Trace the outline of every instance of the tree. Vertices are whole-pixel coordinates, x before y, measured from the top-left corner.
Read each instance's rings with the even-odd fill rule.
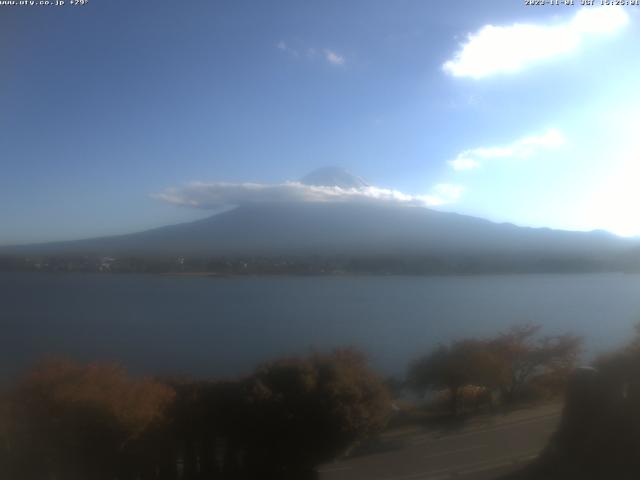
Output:
[[[640,479],[640,458],[638,454],[640,443],[640,354],[639,331],[636,327],[636,337],[627,346],[599,357],[592,366],[576,369],[569,378],[562,415],[557,430],[537,460],[514,478],[531,480],[544,479],[554,480],[577,479]]]
[[[248,389],[246,379],[231,381],[209,381],[177,379],[170,379],[166,382],[177,392],[175,400],[167,411],[168,421],[165,464],[163,469],[169,472],[167,478],[174,480],[178,477],[176,462],[179,458],[182,465],[181,479],[188,480],[199,478],[236,478],[246,466],[246,444],[255,434],[254,430],[255,426],[248,421],[247,400]]]
[[[140,442],[151,441],[148,436],[163,419],[165,409],[171,403],[174,394],[171,389],[151,380],[130,378],[122,368],[111,364],[94,364],[83,366],[67,361],[51,360],[41,364],[27,375],[12,395],[10,406],[12,422],[9,435],[11,442],[9,454],[13,465],[15,478],[21,478],[110,479],[115,477],[126,479],[139,475],[146,466],[141,458],[133,454],[140,451]]]
[[[458,412],[460,391],[466,385],[477,385],[489,387],[493,386],[497,380],[499,369],[497,360],[488,348],[486,342],[472,339],[451,342],[449,345],[442,345],[430,353],[417,359],[410,364],[407,379],[409,386],[416,392],[423,393],[429,389],[445,388],[449,390],[451,414],[455,416]]]
[[[354,442],[382,427],[391,409],[389,394],[382,380],[370,370],[363,355],[351,348],[330,353],[280,359],[261,366],[249,377],[232,381],[169,381],[177,396],[167,413],[169,420],[168,435],[171,445],[169,458],[182,460],[182,479],[189,480],[199,478],[262,478],[301,479],[313,477],[315,466],[343,452]]]
[[[575,365],[581,350],[582,338],[570,334],[552,336],[538,337],[540,325],[525,324],[515,326],[488,343],[494,355],[500,362],[500,388],[504,399],[509,402],[517,400],[524,386],[536,376],[553,374],[566,377]]]
[[[268,473],[277,478],[303,478],[312,476],[313,468],[322,462],[333,458],[355,441],[375,431],[383,426],[391,409],[389,394],[383,382],[368,368],[365,356],[352,349],[344,349],[328,354],[317,354],[304,358],[283,359],[270,363],[259,369],[249,380],[246,404],[247,424],[252,432],[246,436],[248,443],[247,448],[248,460],[255,472],[263,476]]]
[[[13,429],[10,404],[8,396],[4,392],[0,392],[0,478],[11,478],[9,470],[10,454],[12,447],[12,439],[11,434]]]
[[[285,358],[264,365],[249,377],[233,381],[159,381],[132,378],[120,367],[109,364],[80,365],[66,361],[47,361],[29,373],[5,401],[0,397],[0,476],[30,480],[53,478],[69,480],[161,480],[217,478],[266,478],[301,479],[314,477],[314,467],[343,452],[355,442],[384,426],[391,409],[390,397],[384,382],[369,368],[365,357],[354,349],[343,349],[327,354],[316,354],[300,358]]]

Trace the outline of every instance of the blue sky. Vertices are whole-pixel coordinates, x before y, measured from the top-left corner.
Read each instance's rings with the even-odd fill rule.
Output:
[[[640,149],[638,144],[640,7],[527,6],[513,0],[440,2],[410,1],[290,1],[264,2],[195,0],[187,2],[92,0],[83,7],[0,6],[0,245],[123,233],[206,216],[229,196],[259,198],[255,191],[302,194],[288,183],[323,165],[341,165],[378,187],[362,195],[477,215],[518,224],[573,229],[603,228],[625,235],[640,234],[640,218],[635,211],[640,199]],[[213,195],[215,201],[197,202],[192,196]]]

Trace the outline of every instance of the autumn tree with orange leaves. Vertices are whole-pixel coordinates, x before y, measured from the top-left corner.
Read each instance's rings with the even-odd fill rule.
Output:
[[[514,326],[488,343],[489,349],[500,362],[499,385],[502,397],[507,402],[513,402],[518,400],[524,387],[535,378],[545,377],[566,379],[575,366],[582,348],[582,339],[577,336],[568,334],[549,336],[539,336],[540,325],[525,324]]]
[[[144,461],[134,453],[142,443],[150,441],[154,429],[163,423],[165,408],[173,401],[174,391],[156,381],[131,379],[120,366],[106,364],[82,366],[68,361],[55,360],[42,363],[24,379],[9,399],[9,423],[4,427],[9,442],[7,450],[12,459],[13,478],[31,479],[56,478],[71,480],[131,478],[145,469]]]

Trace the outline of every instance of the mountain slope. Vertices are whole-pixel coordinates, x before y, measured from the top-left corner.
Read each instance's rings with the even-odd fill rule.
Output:
[[[323,203],[283,204],[240,207],[199,221],[169,226],[133,234],[85,240],[3,248],[4,253],[128,255],[338,255],[383,255],[396,254],[427,255],[478,255],[599,256],[626,249],[635,243],[603,232],[584,233],[519,227],[509,224],[499,224],[478,218],[417,207]]]

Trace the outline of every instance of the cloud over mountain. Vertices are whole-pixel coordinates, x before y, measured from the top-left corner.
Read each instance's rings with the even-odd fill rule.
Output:
[[[432,193],[425,195],[409,195],[396,190],[368,186],[361,188],[344,188],[333,186],[322,186],[306,185],[299,182],[288,182],[280,184],[236,183],[215,182],[211,183],[194,182],[182,187],[173,187],[152,195],[153,197],[173,204],[205,209],[213,209],[228,205],[240,205],[262,203],[287,202],[379,203],[402,204],[412,206],[436,206],[450,203],[458,199],[462,192],[462,187],[448,184],[440,184],[435,186]]]
[[[172,187],[151,196],[172,204],[204,209],[213,209],[231,205],[238,205],[270,203],[381,203],[428,207],[442,205],[456,201],[462,195],[463,187],[450,184],[439,184],[434,186],[427,195],[410,195],[396,190],[370,186],[356,176],[351,183],[348,177],[341,176],[336,177],[336,170],[326,170],[322,169],[317,172],[324,174],[329,173],[333,183],[339,177],[340,183],[323,184],[315,173],[298,182],[286,182],[278,184],[211,182],[195,182],[179,187]],[[311,183],[304,179],[314,179]]]

